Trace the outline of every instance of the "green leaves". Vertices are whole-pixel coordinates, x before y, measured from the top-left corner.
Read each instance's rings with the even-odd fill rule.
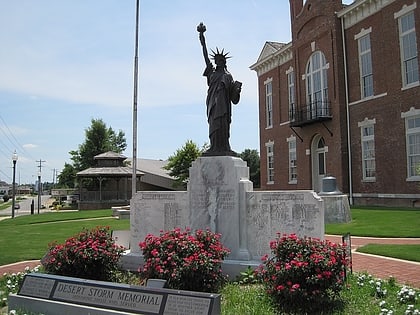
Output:
[[[189,177],[189,169],[194,161],[202,154],[203,150],[198,147],[192,140],[187,140],[183,147],[177,150],[174,155],[171,155],[168,159],[168,163],[164,168],[170,171],[169,174],[176,179],[176,183],[177,187],[182,186],[186,187],[186,184]]]

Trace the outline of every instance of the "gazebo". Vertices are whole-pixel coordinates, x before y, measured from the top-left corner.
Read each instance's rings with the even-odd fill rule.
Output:
[[[96,166],[76,173],[79,190],[79,209],[105,209],[114,206],[122,206],[129,205],[131,197],[132,167],[125,165],[126,156],[110,151],[95,156]],[[137,169],[136,174],[136,186],[139,188],[141,178],[144,174]]]

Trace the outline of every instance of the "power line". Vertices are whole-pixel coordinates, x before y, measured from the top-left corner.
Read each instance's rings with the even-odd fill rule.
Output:
[[[1,131],[13,147],[16,147],[23,151],[29,158],[33,158],[31,155],[25,148],[17,139],[12,132],[6,122],[0,114],[0,119],[4,125],[8,132],[8,135],[3,128],[0,128]],[[6,144],[5,146],[8,151],[12,152],[15,150],[11,150]],[[9,136],[10,134],[10,138]]]

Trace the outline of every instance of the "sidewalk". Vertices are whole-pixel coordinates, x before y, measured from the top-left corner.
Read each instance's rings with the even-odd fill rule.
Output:
[[[352,249],[353,271],[356,272],[366,272],[377,278],[380,278],[386,280],[391,276],[395,278],[398,283],[407,285],[420,289],[420,263],[407,261],[391,258],[354,252],[360,246],[370,243],[387,244],[420,244],[420,238],[401,238],[397,239],[391,238],[373,238],[359,237],[351,236]],[[34,260],[30,261],[25,261],[3,266],[0,266],[0,277],[5,273],[15,273],[24,271],[26,267],[33,268],[40,264],[40,260]],[[341,243],[342,241],[341,236],[330,235],[326,235],[325,238],[335,243]]]
[[[406,284],[412,287],[420,288],[420,263],[386,257],[354,252],[359,247],[368,244],[420,244],[420,238],[373,238],[352,236],[351,239],[352,250],[353,272],[366,272],[372,275],[372,276],[386,280],[391,276],[395,278],[398,283],[402,284]],[[325,238],[335,243],[341,243],[342,241],[341,236],[326,235]]]

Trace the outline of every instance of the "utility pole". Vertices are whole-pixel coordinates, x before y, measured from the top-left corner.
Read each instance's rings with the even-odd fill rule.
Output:
[[[55,188],[56,179],[57,175],[57,172],[58,170],[54,168],[53,170],[52,168],[53,174],[53,183],[52,188]]]
[[[39,168],[38,175],[38,214],[40,213],[41,203],[41,195],[42,191],[41,178],[42,167],[42,163],[44,163],[47,161],[39,159],[41,160],[35,161],[40,164],[39,165],[38,168]]]

